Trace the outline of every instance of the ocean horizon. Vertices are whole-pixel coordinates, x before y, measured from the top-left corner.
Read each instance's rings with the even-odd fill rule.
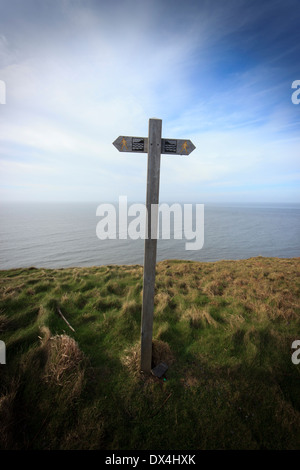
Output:
[[[53,203],[1,202],[0,207],[0,270],[31,267],[42,268],[61,268],[87,266],[96,266],[116,264],[121,265],[143,264],[144,256],[144,240],[118,239],[111,239],[101,240],[97,237],[96,228],[100,218],[95,213],[100,203],[94,202],[57,202]],[[204,244],[200,250],[186,251],[186,240],[183,233],[181,239],[174,239],[173,231],[169,240],[158,239],[157,248],[157,261],[172,259],[212,262],[222,260],[232,260],[245,259],[258,256],[268,257],[291,258],[300,256],[300,203],[204,203]]]

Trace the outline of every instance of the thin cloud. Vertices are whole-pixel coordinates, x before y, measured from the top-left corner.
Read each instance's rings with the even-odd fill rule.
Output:
[[[4,189],[3,197],[10,199],[22,195],[22,199],[66,200],[77,199],[79,192],[83,199],[118,198],[119,194],[127,194],[132,199],[143,200],[145,196],[146,155],[119,154],[111,144],[118,135],[147,135],[148,119],[155,116],[163,119],[163,133],[165,137],[191,138],[197,149],[187,158],[162,156],[162,194],[176,200],[180,183],[182,197],[204,193],[198,186],[205,184],[209,195],[211,187],[231,185],[248,187],[248,198],[255,197],[251,187],[263,172],[274,183],[286,182],[299,173],[298,155],[299,109],[291,104],[289,76],[296,80],[295,47],[297,13],[291,13],[287,4],[284,9],[281,2],[261,2],[259,7],[253,2],[240,1],[220,2],[115,2],[73,1],[32,3],[13,0],[6,5],[0,25],[0,78],[7,84],[7,105],[0,107],[0,158],[5,163],[1,179]],[[50,185],[48,175],[56,173],[56,182]],[[282,22],[276,18],[275,12],[282,14]],[[50,189],[42,192],[40,184]],[[289,6],[295,6],[294,0],[289,0]],[[278,199],[283,196],[278,189]]]

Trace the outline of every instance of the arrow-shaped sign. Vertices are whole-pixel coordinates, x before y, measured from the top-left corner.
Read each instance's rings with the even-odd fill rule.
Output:
[[[114,146],[121,152],[138,152],[147,153],[148,151],[148,138],[141,137],[119,136],[113,143]]]
[[[148,138],[143,137],[119,136],[112,144],[121,152],[129,152],[148,153]],[[165,139],[164,137],[161,141],[161,154],[185,155],[189,155],[196,147],[194,145],[190,140],[178,139]]]
[[[196,148],[193,143],[189,140],[179,139],[164,139],[164,137],[161,141],[161,153],[164,154],[169,154],[188,155]]]

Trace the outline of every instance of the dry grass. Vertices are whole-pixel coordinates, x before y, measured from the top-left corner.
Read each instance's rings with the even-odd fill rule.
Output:
[[[152,343],[152,360],[153,368],[161,362],[165,362],[169,367],[174,362],[175,358],[168,343],[164,341],[160,340],[154,339]]]
[[[4,380],[1,384],[0,407],[0,449],[12,449],[25,448],[32,445],[36,436],[31,436],[32,442],[22,442],[22,437],[16,440],[16,437],[27,431],[27,423],[33,416],[33,411],[43,416],[43,421],[37,423],[38,428],[42,428],[55,412],[55,403],[59,403],[60,411],[67,414],[80,396],[85,385],[85,378],[88,362],[75,340],[65,334],[52,336],[48,327],[42,326],[40,330],[40,344],[27,352],[19,363],[18,373],[9,383],[4,373]],[[29,392],[30,401],[24,408],[24,388],[25,384]],[[80,432],[80,424],[78,430],[74,429],[71,434]],[[51,424],[48,431],[53,432]],[[63,439],[68,441],[68,435]]]
[[[224,289],[224,285],[223,281],[215,280],[213,280],[204,286],[203,291],[204,293],[209,295],[211,296],[215,296],[222,295]]]
[[[168,292],[164,291],[158,291],[160,292],[156,293],[154,300],[155,308],[157,314],[162,313],[168,306],[170,302],[171,298]]]
[[[291,362],[291,344],[299,335],[300,301],[300,259],[282,259],[255,258],[241,261],[223,261],[214,263],[166,261],[157,264],[153,334],[153,367],[164,361],[170,367],[162,380],[151,375],[147,377],[140,372],[140,324],[142,300],[142,266],[114,266],[57,270],[20,270],[0,273],[1,283],[0,333],[7,346],[8,360],[6,366],[0,367],[0,447],[30,449],[138,449],[145,448],[174,449],[255,448],[276,449],[299,448],[300,413],[299,390],[299,367]],[[77,332],[70,332],[57,312],[57,305],[63,306],[63,312]]]
[[[141,376],[140,375],[140,363],[141,359],[140,350],[140,342],[137,342],[136,344],[125,350],[123,356],[121,356],[121,360],[122,364],[126,367],[131,375],[136,378]]]
[[[63,387],[68,390],[72,396],[79,396],[81,392],[84,380],[84,368],[85,358],[74,339],[65,334],[61,335],[52,336],[43,344],[47,354],[47,361],[44,372],[44,379],[46,383]]]
[[[122,364],[126,367],[132,376],[132,377],[139,378],[143,377],[145,380],[145,376],[141,372],[140,364],[141,360],[141,345],[139,341],[136,344],[126,350],[121,359]],[[152,367],[154,367],[162,362],[165,362],[169,366],[174,363],[175,357],[170,348],[169,344],[163,340],[154,339],[152,343]],[[146,378],[152,380],[151,376]]]
[[[214,324],[209,311],[196,308],[198,295],[206,295],[210,305],[214,305],[214,300],[223,299],[231,305],[236,318],[226,312],[229,324],[235,325],[242,322],[245,314],[251,314],[260,322],[271,321],[290,321],[299,319],[300,301],[300,278],[299,259],[266,259],[257,257],[252,259],[233,262],[227,261],[222,261],[215,263],[175,263],[168,261],[158,263],[157,272],[158,287],[155,298],[155,310],[157,314],[163,313],[168,307],[174,295],[179,292],[190,304],[185,307],[178,303],[181,315],[196,326],[202,322]],[[240,313],[239,304],[243,307],[245,313]],[[167,288],[172,282],[172,288]]]
[[[121,309],[122,314],[126,315],[129,314],[133,314],[141,311],[141,305],[134,299],[129,299],[125,301],[124,302]]]
[[[192,327],[197,328],[202,328],[208,325],[209,326],[217,327],[218,324],[210,314],[207,308],[200,309],[194,306],[190,307],[192,308],[188,308],[183,314],[181,318],[188,321]]]

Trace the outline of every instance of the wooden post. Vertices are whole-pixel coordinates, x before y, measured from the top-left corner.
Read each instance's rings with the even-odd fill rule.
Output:
[[[154,203],[158,209],[159,197],[160,163],[161,155],[161,145],[162,119],[149,119],[148,146],[147,186],[146,199],[147,216],[144,261],[143,297],[141,331],[141,370],[147,373],[151,372],[152,352],[152,340],[153,322],[154,300],[156,259],[157,247],[157,242],[156,231],[158,214],[157,210],[151,210]]]
[[[148,373],[152,370],[152,341],[155,281],[156,256],[157,248],[157,239],[159,192],[160,164],[161,154],[176,155],[189,155],[195,148],[194,144],[188,139],[162,139],[162,119],[151,118],[149,122],[148,138],[146,137],[119,136],[112,144],[121,152],[135,152],[148,153],[147,181],[146,204],[147,212],[144,263],[143,292],[143,299],[141,325],[141,370]]]

